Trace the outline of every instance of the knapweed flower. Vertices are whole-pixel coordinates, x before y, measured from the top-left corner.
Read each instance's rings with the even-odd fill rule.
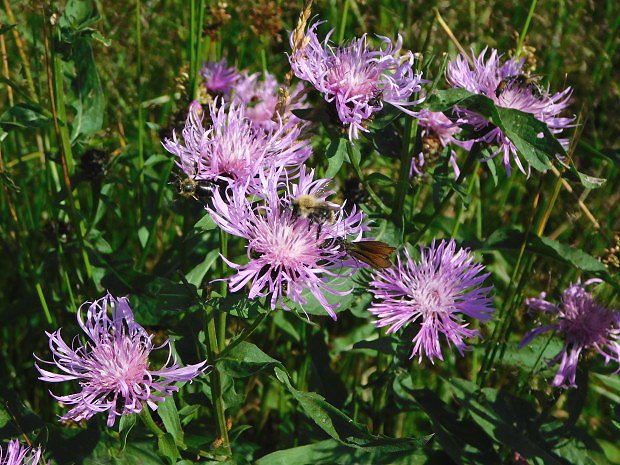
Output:
[[[259,183],[252,187],[237,184],[228,188],[223,196],[218,192],[214,192],[213,207],[208,207],[209,212],[217,224],[227,233],[247,239],[247,249],[248,263],[240,265],[223,258],[237,272],[229,280],[229,287],[235,293],[249,284],[248,298],[270,296],[271,309],[275,309],[278,304],[287,310],[284,296],[302,306],[308,303],[302,292],[306,289],[321,304],[332,318],[336,319],[335,309],[340,305],[328,302],[325,293],[342,296],[350,293],[352,289],[340,291],[332,287],[339,278],[350,276],[351,272],[343,270],[345,266],[345,253],[339,239],[352,235],[358,240],[366,228],[363,224],[363,214],[354,209],[347,215],[342,208],[335,208],[332,221],[317,224],[295,212],[291,201],[301,195],[312,195],[324,202],[330,191],[325,191],[326,179],[313,180],[313,170],[307,173],[303,165],[293,186],[279,182],[284,175],[282,168],[259,174]],[[283,186],[285,190],[283,197],[279,197],[279,191]],[[255,202],[254,193],[263,193]]]
[[[478,331],[466,328],[469,324],[464,321],[462,315],[477,319],[484,322],[490,319],[493,311],[492,302],[488,294],[492,287],[480,287],[489,273],[483,274],[484,266],[476,262],[474,256],[466,249],[456,250],[456,243],[452,241],[441,241],[437,246],[434,240],[430,248],[421,248],[421,257],[419,262],[414,262],[405,249],[404,260],[399,256],[395,268],[376,271],[370,284],[370,290],[376,298],[369,311],[379,318],[375,323],[379,327],[390,326],[386,333],[395,332],[404,326],[415,322],[419,323],[419,330],[413,340],[414,346],[411,357],[418,356],[420,362],[424,354],[433,363],[435,358],[443,360],[439,334],[443,333],[449,345],[453,344],[462,355],[467,346],[463,339],[479,336]]]
[[[265,73],[263,78],[261,78],[261,73],[248,74],[248,71],[244,71],[238,83],[235,85],[232,100],[245,105],[245,113],[247,118],[252,122],[255,127],[266,129],[276,129],[279,123],[277,117],[274,118],[278,100],[279,85],[275,77],[269,73]],[[300,84],[293,89],[289,98],[290,105],[287,106],[286,111],[281,117],[283,121],[289,125],[299,124],[303,122],[293,115],[290,110],[304,108],[305,93],[301,84]]]
[[[200,73],[204,80],[204,84],[208,92],[214,96],[228,96],[236,82],[240,79],[240,73],[233,67],[228,67],[225,59],[220,60],[222,61],[204,63]]]
[[[426,109],[422,109],[418,114],[418,126],[421,130],[422,142],[422,151],[417,157],[413,156],[410,172],[410,176],[423,174],[423,169],[426,159],[437,157],[444,149],[452,144],[459,146],[469,151],[473,143],[471,140],[462,141],[454,137],[462,131],[459,125],[448,118],[441,112],[432,112]],[[451,149],[450,162],[457,177],[460,173],[456,159],[456,153]]]
[[[576,387],[575,381],[578,362],[581,354],[588,350],[599,353],[603,357],[606,364],[612,361],[620,364],[620,312],[609,310],[599,303],[585,288],[590,285],[601,281],[597,279],[590,279],[583,284],[579,281],[564,290],[559,304],[555,304],[545,300],[546,294],[542,292],[539,297],[527,299],[526,303],[530,309],[543,312],[552,315],[557,321],[553,324],[540,326],[529,332],[523,339],[520,345],[522,347],[530,343],[537,335],[549,331],[553,331],[564,338],[565,346],[554,358],[549,361],[550,366],[559,362],[560,366],[552,382],[552,386],[568,388]]]
[[[289,37],[293,51],[289,59],[293,71],[297,77],[311,83],[323,96],[326,101],[334,104],[340,122],[348,129],[349,137],[351,141],[359,138],[359,131],[368,132],[366,124],[373,114],[379,112],[385,102],[409,114],[415,114],[405,108],[420,103],[422,98],[410,102],[411,96],[421,90],[421,74],[415,74],[413,67],[414,57],[409,51],[399,57],[403,38],[399,35],[395,45],[389,38],[379,36],[385,48],[373,49],[368,46],[366,36],[351,41],[348,45],[335,47],[328,43],[334,30],[329,32],[322,43],[316,35],[316,28],[323,22],[316,22],[308,29],[299,47],[295,47],[294,33]]]
[[[284,126],[280,118],[275,128],[267,131],[257,130],[246,116],[245,105],[233,103],[227,105],[220,98],[208,105],[212,125],[206,128],[202,125],[203,117],[203,107],[197,102],[192,103],[182,135],[184,143],[179,142],[175,132],[172,139],[164,139],[163,147],[178,158],[177,163],[190,178],[197,180],[230,180],[243,183],[255,177],[260,170],[272,165],[296,168],[312,154],[309,140],[299,140],[301,128]]]
[[[56,366],[62,373],[48,371],[35,364],[41,375],[40,380],[54,383],[78,380],[82,391],[64,396],[52,395],[63,405],[74,406],[60,420],[86,421],[99,412],[108,412],[107,424],[112,427],[117,417],[126,414],[141,412],[144,401],[155,411],[157,402],[179,390],[173,383],[190,381],[201,373],[206,362],[180,367],[174,359],[169,341],[156,348],[153,343],[153,336],[135,321],[127,299],[123,297],[117,299],[108,294],[99,300],[84,303],[78,311],[77,320],[85,335],[83,340],[75,338],[70,346],[61,338],[61,329],[47,334],[54,361],[49,362],[36,358],[41,362]],[[150,366],[149,357],[152,351],[168,346],[167,361],[161,369],[153,370]]]
[[[37,448],[31,448],[27,446],[22,446],[18,440],[11,440],[4,451],[0,445],[0,465],[39,465],[42,454],[41,449]],[[49,461],[45,463],[49,465]]]
[[[572,91],[570,87],[553,94],[534,83],[528,83],[526,77],[522,74],[524,61],[512,58],[502,63],[496,49],[492,49],[487,59],[487,47],[476,57],[472,52],[473,66],[470,65],[466,56],[460,55],[449,63],[447,69],[447,80],[453,87],[465,89],[473,93],[484,95],[492,100],[499,107],[510,108],[533,114],[539,120],[547,125],[551,133],[558,134],[572,125],[574,119],[559,116],[568,106]],[[526,173],[512,141],[498,127],[492,127],[484,117],[468,110],[456,108],[458,116],[477,130],[485,133],[478,140],[498,147],[491,157],[502,154],[503,162],[507,172],[510,176],[512,159],[523,173]],[[567,141],[559,140],[566,146]]]

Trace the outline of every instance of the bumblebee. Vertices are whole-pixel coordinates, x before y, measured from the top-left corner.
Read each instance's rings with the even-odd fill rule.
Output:
[[[373,97],[368,100],[368,105],[374,108],[381,108],[382,106],[383,92],[380,88],[374,92],[374,93]]]
[[[216,182],[208,180],[197,180],[187,176],[178,178],[178,189],[177,193],[184,198],[192,198],[198,201],[203,202],[210,199],[214,190],[218,185]]]
[[[392,264],[389,257],[396,249],[384,242],[380,241],[364,241],[352,242],[342,238],[337,238],[337,241],[344,252],[351,257],[360,261],[370,266],[375,269],[381,269],[390,268]]]
[[[301,195],[291,201],[292,211],[293,215],[302,218],[308,218],[310,225],[317,224],[317,239],[324,224],[333,224],[335,221],[335,213],[339,208],[319,198],[312,195]]]
[[[544,90],[539,83],[539,77],[533,77],[522,74],[509,76],[501,80],[496,89],[495,94],[498,99],[508,87],[517,87],[521,89],[529,90],[536,98],[541,99],[544,93]]]

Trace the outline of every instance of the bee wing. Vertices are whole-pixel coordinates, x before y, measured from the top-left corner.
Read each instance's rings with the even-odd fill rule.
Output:
[[[329,181],[322,184],[321,186],[317,188],[313,195],[318,198],[324,199],[330,195],[334,194],[335,192],[335,182],[333,179]]]

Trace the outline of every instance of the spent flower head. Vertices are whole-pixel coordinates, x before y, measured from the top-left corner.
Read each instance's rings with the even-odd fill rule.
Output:
[[[424,99],[410,100],[411,96],[421,91],[421,74],[414,71],[413,67],[414,57],[410,51],[400,56],[402,37],[399,35],[395,45],[389,38],[380,36],[384,48],[374,49],[368,46],[366,34],[346,45],[336,47],[329,43],[334,30],[330,31],[322,43],[317,36],[316,29],[323,22],[315,22],[306,32],[300,46],[296,47],[293,33],[290,37],[292,52],[289,59],[293,71],[297,77],[308,82],[321,93],[326,101],[334,104],[340,122],[348,129],[349,137],[351,141],[359,138],[359,131],[367,132],[366,122],[387,103],[409,114],[416,115],[405,107],[420,103]]]
[[[551,133],[559,134],[565,129],[572,126],[574,118],[563,117],[559,115],[568,107],[572,91],[570,87],[555,93],[551,93],[534,82],[528,82],[529,78],[523,74],[524,60],[512,58],[502,62],[501,57],[494,48],[488,56],[486,47],[477,57],[472,51],[472,66],[468,60],[468,56],[460,55],[447,64],[447,81],[455,88],[462,88],[476,94],[482,94],[489,98],[499,107],[515,109],[534,115],[537,119],[546,124]],[[498,127],[492,126],[486,118],[469,110],[456,108],[457,115],[466,123],[470,125],[477,131],[484,133],[477,140],[498,147],[491,157],[501,155],[507,172],[510,176],[512,159],[522,172],[526,173],[513,142]],[[568,140],[559,140],[563,145],[567,146]]]
[[[40,374],[40,380],[54,383],[77,380],[82,390],[73,394],[62,396],[51,395],[63,405],[74,406],[60,419],[78,421],[91,419],[97,413],[108,412],[107,425],[112,426],[118,416],[142,411],[144,401],[155,411],[158,402],[178,391],[177,382],[190,381],[201,373],[206,362],[180,367],[172,353],[169,340],[159,347],[154,346],[152,335],[136,322],[127,298],[123,297],[117,299],[109,294],[97,301],[84,303],[78,311],[77,320],[86,337],[82,339],[75,337],[70,345],[63,340],[60,329],[51,334],[46,332],[54,361],[49,362],[37,358],[40,362],[57,367],[60,373],[49,371],[35,364]],[[155,370],[150,367],[149,357],[153,351],[168,347],[167,360],[162,368]]]
[[[40,465],[41,461],[42,453],[40,448],[29,448],[31,447],[21,445],[18,440],[15,439],[10,441],[5,450],[4,451],[0,445],[0,465]],[[49,461],[45,462],[49,465]]]
[[[228,67],[225,58],[218,62],[211,61],[203,64],[200,74],[204,80],[204,84],[207,90],[211,95],[218,96],[228,96],[235,84],[241,77],[235,67]]]
[[[426,109],[422,109],[418,114],[418,125],[421,129],[422,143],[422,150],[417,157],[413,156],[410,172],[410,176],[423,174],[424,166],[429,158],[432,159],[438,156],[447,147],[454,145],[460,146],[469,152],[473,143],[472,140],[461,141],[455,137],[463,131],[457,122],[453,122],[441,112],[432,112]],[[456,161],[456,153],[451,149],[450,162],[457,177],[461,174]]]
[[[606,364],[612,361],[620,365],[620,312],[610,310],[601,305],[585,287],[601,281],[597,279],[590,279],[583,284],[579,281],[564,290],[559,305],[545,300],[546,295],[543,291],[538,298],[527,299],[526,303],[530,309],[550,314],[555,320],[553,324],[539,326],[526,334],[520,345],[522,347],[530,343],[537,335],[549,331],[553,331],[564,338],[565,346],[554,358],[549,361],[549,365],[553,365],[559,362],[560,366],[552,382],[552,386],[567,388],[577,387],[575,382],[578,364],[581,354],[587,351],[598,353],[603,357]]]
[[[299,140],[301,129],[297,126],[284,125],[280,118],[274,127],[268,130],[256,129],[246,115],[246,106],[232,102],[229,106],[222,99],[217,99],[208,106],[211,124],[208,128],[203,125],[203,107],[197,102],[192,103],[182,135],[183,144],[173,132],[173,138],[163,140],[163,147],[177,157],[177,163],[189,177],[195,180],[229,180],[244,183],[253,178],[262,170],[272,165],[296,168],[308,158],[312,152],[309,140]]]
[[[344,271],[345,255],[338,238],[353,235],[358,239],[366,228],[363,224],[363,214],[354,208],[348,215],[344,209],[336,206],[332,221],[319,224],[294,212],[292,200],[301,195],[312,195],[324,202],[330,192],[326,190],[327,179],[313,180],[314,172],[302,166],[295,184],[282,183],[278,180],[287,177],[282,168],[259,174],[258,184],[244,186],[236,184],[228,188],[222,197],[219,191],[214,193],[213,206],[207,209],[217,224],[227,233],[244,238],[248,241],[247,249],[248,263],[239,265],[223,258],[237,273],[229,279],[230,289],[234,292],[241,291],[248,283],[250,287],[248,294],[250,298],[269,296],[271,308],[275,309],[278,304],[286,309],[285,297],[303,306],[308,303],[302,291],[307,290],[325,309],[332,318],[336,319],[335,309],[339,306],[328,302],[325,293],[342,296],[350,293],[352,289],[340,291],[333,288],[337,279],[351,275],[352,271]],[[284,197],[278,194],[284,188]]]
[[[493,287],[480,287],[490,273],[482,273],[484,266],[476,262],[474,256],[466,249],[456,250],[456,243],[452,240],[448,242],[444,240],[437,245],[435,240],[429,248],[421,248],[421,259],[416,263],[405,249],[404,258],[398,255],[397,264],[393,268],[375,271],[369,288],[376,298],[369,311],[379,318],[375,323],[379,327],[389,326],[388,333],[392,333],[411,323],[418,323],[419,329],[413,340],[414,346],[411,357],[418,356],[420,362],[425,355],[433,363],[435,358],[443,360],[439,336],[442,332],[449,345],[453,344],[462,355],[467,346],[463,339],[479,336],[478,331],[469,328],[462,315],[484,321],[489,320],[494,310],[488,293]]]

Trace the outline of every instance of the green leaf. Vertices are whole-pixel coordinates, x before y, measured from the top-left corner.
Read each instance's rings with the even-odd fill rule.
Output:
[[[340,170],[345,159],[348,141],[343,138],[339,138],[335,139],[332,139],[329,144],[326,151],[326,155],[328,162],[328,167],[324,177],[330,178],[334,177]]]
[[[438,111],[447,112],[455,106],[475,112],[485,117],[488,121],[501,129],[531,166],[539,171],[544,172],[548,169],[550,161],[557,155],[565,155],[565,149],[550,131],[546,124],[539,120],[532,114],[509,108],[497,107],[490,98],[480,94],[474,94],[462,89],[450,89],[438,91],[428,99],[427,106],[431,111]]]
[[[254,464],[259,465],[315,465],[319,464],[358,465],[362,464],[385,465],[421,465],[427,462],[426,455],[408,452],[396,453],[386,453],[379,451],[352,448],[344,445],[334,439],[330,439],[307,445],[277,451],[260,458]]]
[[[12,29],[17,27],[17,24],[4,24],[0,25],[0,35],[4,35],[5,34]]]
[[[415,410],[420,407],[430,418],[437,440],[443,449],[458,465],[483,464],[493,465],[502,462],[494,449],[492,440],[483,430],[470,419],[461,417],[455,412],[451,411],[445,403],[430,389],[414,389],[409,373],[402,373],[393,382],[394,392],[398,397],[399,405],[403,404],[406,410]]]
[[[173,436],[169,433],[165,433],[165,434],[158,436],[158,447],[159,453],[167,459],[170,465],[174,465],[176,463],[177,459],[181,457],[177,447]]]
[[[618,289],[619,285],[609,274],[606,267],[594,257],[580,249],[569,246],[544,236],[540,237],[530,233],[526,245],[526,250],[531,253],[550,258],[559,262],[567,264],[579,270],[591,273],[603,279]],[[521,231],[513,228],[500,228],[492,233],[483,243],[472,246],[482,251],[499,250],[506,250],[519,251],[526,235]]]
[[[405,438],[401,439],[396,439],[383,436],[376,436],[371,434],[364,425],[354,422],[351,418],[329,403],[321,396],[313,392],[302,392],[294,388],[286,371],[280,366],[275,366],[274,371],[277,378],[287,389],[297,401],[306,415],[314,421],[316,425],[333,438],[348,446],[360,448],[368,448],[379,454],[387,454],[399,452],[405,452],[410,453],[426,444],[428,438],[422,439]]]
[[[195,229],[204,231],[211,230],[217,228],[217,224],[216,224],[211,216],[207,213],[197,222],[195,223],[194,228]]]
[[[99,20],[99,17],[93,1],[91,0],[69,0],[66,5],[62,14],[59,20],[59,26],[63,29],[70,31],[71,36],[84,30]],[[68,37],[62,37],[67,41]]]
[[[6,131],[16,128],[39,128],[49,126],[52,122],[52,118],[48,111],[41,107],[40,105],[32,103],[18,103],[5,112],[0,117],[0,127]]]
[[[365,340],[357,342],[353,345],[352,349],[367,349],[382,353],[393,355],[396,351],[398,344],[398,339],[392,336],[383,336],[385,337],[380,337],[373,340]]]
[[[183,432],[179,416],[176,405],[172,396],[166,398],[163,402],[159,402],[157,411],[163,423],[167,433],[170,433],[174,439],[176,443],[183,444]]]
[[[130,415],[122,415],[119,422],[119,432],[120,440],[119,438],[120,445],[120,449],[124,450],[127,444],[127,439],[130,432],[137,422],[137,414],[132,414]]]
[[[33,412],[28,409],[22,402],[16,393],[0,385],[0,439],[8,439],[22,434],[29,433],[34,430],[44,426],[43,421]]]
[[[540,427],[535,425],[535,412],[522,401],[512,398],[498,390],[487,388],[481,390],[476,384],[466,380],[453,378],[446,381],[452,386],[452,392],[480,427],[497,442],[506,446],[529,458],[540,458],[545,465],[562,465],[560,459],[549,451],[540,433]]]
[[[246,341],[240,343],[226,354],[225,356],[217,360],[216,365],[216,369],[220,370],[236,378],[244,378],[263,371],[268,370],[276,366],[281,365],[280,362],[266,354],[254,344]]]
[[[193,285],[199,288],[206,274],[213,265],[219,256],[219,250],[215,249],[207,254],[202,262],[197,265],[185,276],[188,283]]]
[[[104,95],[94,58],[92,48],[87,38],[80,38],[74,42],[72,49],[72,57],[76,70],[76,75],[72,83],[78,98],[73,102],[76,112],[73,122],[71,140],[74,141],[81,135],[87,136],[96,133],[102,128],[104,111]]]

